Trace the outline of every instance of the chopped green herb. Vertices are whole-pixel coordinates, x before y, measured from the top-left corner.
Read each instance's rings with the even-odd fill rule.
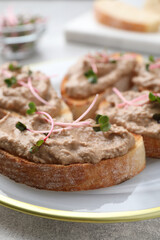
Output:
[[[30,76],[32,75],[32,71],[30,69],[28,72],[29,77]]]
[[[149,56],[149,61],[151,62],[155,62],[155,60],[153,56]]]
[[[145,65],[146,70],[149,71],[149,67],[150,65],[151,64],[147,63]]]
[[[149,62],[145,64],[145,67],[148,72],[149,70],[150,64],[154,62],[155,62],[155,60],[153,56],[149,56],[148,58]]]
[[[97,83],[98,77],[97,76],[91,68],[89,71],[84,74],[85,76],[88,80],[88,82],[92,83],[93,84]]]
[[[114,59],[110,59],[109,62],[110,63],[116,63],[118,61]]]
[[[9,70],[12,71],[17,71],[21,69],[21,66],[15,66],[14,64],[10,63],[8,67]]]
[[[19,122],[17,122],[16,126],[17,130],[18,128],[21,132],[27,130],[27,128],[23,123]]]
[[[154,114],[152,118],[158,122],[156,123],[159,123],[160,125],[160,113],[155,113],[157,114]]]
[[[28,104],[29,108],[26,112],[28,115],[32,115],[33,114],[37,111],[36,106],[34,102],[31,102]]]
[[[33,154],[34,153],[38,151],[41,146],[44,142],[44,140],[39,140],[39,142],[38,140],[34,146],[30,148],[29,152]]]
[[[159,96],[155,96],[154,94],[150,92],[149,95],[149,100],[152,102],[156,102],[160,103],[160,97]]]
[[[104,115],[99,115],[99,113],[96,117],[96,123],[98,126],[93,127],[94,131],[99,132],[97,131],[101,131],[105,132],[109,130],[111,126],[110,122],[109,121],[109,117]]]
[[[5,79],[4,81],[8,87],[10,87],[15,84],[17,83],[17,79],[13,76],[13,77]]]

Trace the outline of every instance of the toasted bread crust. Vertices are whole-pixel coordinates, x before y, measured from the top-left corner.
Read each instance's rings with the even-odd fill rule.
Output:
[[[130,150],[126,155],[112,159],[103,160],[96,164],[85,163],[83,164],[73,164],[65,166],[64,165],[44,164],[39,164],[28,161],[19,157],[14,156],[0,149],[0,173],[16,181],[16,182],[23,183],[32,187],[48,190],[61,191],[73,191],[88,190],[102,188],[111,186],[122,182],[133,177],[143,170],[145,166],[145,154],[143,142],[142,137],[138,135],[134,135],[136,142],[135,147]]]
[[[160,139],[156,138],[148,137],[150,136],[144,136],[143,134],[143,138],[146,152],[146,156],[149,157],[156,158],[160,158]]]

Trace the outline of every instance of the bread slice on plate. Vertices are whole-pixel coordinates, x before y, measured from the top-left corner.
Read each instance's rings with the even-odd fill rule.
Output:
[[[36,163],[30,162],[22,158],[13,155],[1,149],[0,150],[0,173],[19,183],[23,183],[29,186],[41,189],[59,191],[75,191],[88,190],[102,188],[112,186],[118,184],[127,180],[133,177],[142,171],[145,167],[145,154],[143,141],[142,137],[138,135],[134,135],[135,139],[135,145],[128,153],[123,156],[111,159],[103,160],[96,164],[87,163],[79,164],[81,163],[66,165],[46,164]]]
[[[146,154],[147,157],[158,158],[160,158],[160,140],[159,136],[160,128],[159,124],[157,120],[153,120],[150,116],[156,114],[153,112],[157,111],[157,106],[155,102],[155,108],[153,108],[153,106],[150,107],[151,111],[148,115],[148,116],[143,113],[143,109],[142,108],[138,106],[137,109],[131,106],[131,110],[134,116],[129,118],[125,112],[121,113],[124,116],[120,118],[120,114],[119,116],[118,111],[122,111],[120,107],[120,109],[114,106],[113,102],[107,101],[107,99],[104,99],[100,104],[97,112],[99,113],[108,114],[109,117],[110,115],[110,120],[111,122],[124,127],[129,131],[134,133],[135,134],[139,134],[143,137]],[[114,107],[116,113],[115,114],[111,113],[111,109],[113,109]],[[143,95],[147,91],[140,93],[134,93],[138,95]],[[144,126],[141,126],[140,120],[144,122]],[[149,125],[147,125],[147,121],[151,121]],[[139,116],[138,118],[137,114],[138,112]],[[138,124],[138,127],[136,127],[136,124]],[[146,128],[145,126],[144,128],[145,124],[146,122]],[[129,107],[125,109],[127,110]],[[152,127],[153,131],[151,129]],[[118,101],[117,104],[119,103]],[[147,131],[148,128],[148,133]]]
[[[76,119],[89,107],[94,98],[96,93],[100,94],[96,103],[92,109],[85,117],[85,119],[90,118],[94,118],[96,111],[100,102],[104,99],[106,95],[109,95],[112,91],[113,86],[117,87],[120,91],[126,91],[132,87],[132,77],[136,75],[136,65],[143,61],[142,56],[136,53],[126,53],[122,56],[121,53],[116,52],[109,55],[104,55],[106,61],[106,58],[111,59],[113,63],[108,63],[114,65],[112,66],[116,66],[116,59],[121,59],[121,57],[128,57],[128,59],[126,63],[125,72],[117,70],[120,67],[114,68],[108,73],[104,73],[104,68],[108,69],[107,62],[97,63],[96,64],[102,72],[102,76],[100,73],[100,78],[106,78],[109,83],[107,87],[104,87],[104,84],[102,84],[103,87],[98,89],[97,91],[93,90],[96,85],[98,86],[99,82],[99,76],[97,84],[89,84],[90,92],[88,95],[84,93],[87,92],[85,85],[83,88],[83,97],[79,94],[82,82],[78,83],[79,80],[75,79],[82,77],[89,68],[90,63],[85,60],[86,55],[81,59],[71,68],[63,79],[61,85],[61,92],[62,98],[70,108],[73,114],[73,118]],[[70,78],[75,75],[73,82],[73,86],[75,83],[77,87],[74,86],[74,95],[67,92],[68,83],[70,82]],[[83,83],[85,84],[89,81],[87,79],[83,79]],[[122,67],[124,70],[124,63],[119,63],[123,65]],[[97,52],[98,56],[102,53],[98,53]],[[128,69],[128,63],[130,66]],[[113,79],[112,81],[107,79]],[[130,59],[133,57],[135,59]],[[113,68],[111,65],[109,67]],[[93,55],[92,57],[96,56]]]
[[[128,4],[118,0],[96,0],[94,3],[94,10],[95,16],[98,21],[99,22],[105,25],[110,26],[116,28],[133,31],[142,32],[157,32],[159,28],[160,20],[159,15],[155,13],[153,13],[144,9],[140,9]]]

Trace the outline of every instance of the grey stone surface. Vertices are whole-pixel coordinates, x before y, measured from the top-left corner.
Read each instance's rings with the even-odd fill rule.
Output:
[[[45,240],[51,239],[60,240],[96,240],[146,240],[160,240],[160,219],[156,219],[143,221],[139,222],[123,223],[101,224],[83,223],[79,223],[58,221],[40,218],[13,211],[13,210],[8,209],[1,206],[0,209],[0,239],[7,240],[22,240],[38,240],[36,239]]]
[[[63,222],[45,219],[20,213],[0,206],[0,240],[51,240],[49,239],[62,240],[64,239],[69,240],[93,240],[91,239],[102,240],[160,240],[160,219],[149,220],[140,222],[130,223],[99,224]],[[86,0],[78,1],[57,1],[0,1],[0,12],[3,12],[9,3],[10,4],[15,7],[16,11],[21,11],[25,10],[32,13],[39,13],[47,16],[49,21],[48,25],[48,29],[39,46],[39,52],[30,59],[25,60],[24,63],[42,62],[56,58],[64,58],[77,56],[95,48],[94,46],[87,46],[79,44],[66,43],[63,36],[63,29],[65,23],[78,15],[90,9],[92,5],[92,1],[84,1]],[[0,58],[0,63],[4,62],[4,59]]]

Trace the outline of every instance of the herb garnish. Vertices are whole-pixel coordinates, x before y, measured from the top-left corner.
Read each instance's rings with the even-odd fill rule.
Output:
[[[145,66],[147,71],[149,71],[150,64],[155,62],[155,60],[153,56],[152,55],[148,57],[149,63],[145,63],[147,64]]]
[[[44,142],[44,140],[38,140],[35,145],[30,148],[29,152],[33,154],[34,153],[38,151],[41,146]]]
[[[110,58],[109,63],[117,63],[117,60],[113,59],[111,59]]]
[[[15,84],[17,83],[17,79],[13,76],[13,77],[5,79],[4,81],[8,87],[10,87]]]
[[[32,75],[32,71],[30,69],[28,72],[29,77],[30,76]]]
[[[17,130],[18,128],[21,132],[27,130],[27,127],[21,122],[17,122],[16,126]]]
[[[149,56],[149,61],[151,62],[155,62],[155,60],[153,56],[151,56],[153,55]]]
[[[149,95],[149,100],[152,102],[156,102],[160,103],[160,97],[155,95],[154,94],[150,92]]]
[[[32,115],[33,114],[37,111],[36,106],[34,102],[31,102],[28,104],[29,108],[26,112],[28,115]]]
[[[97,83],[98,78],[94,71],[91,69],[84,74],[85,76],[88,80],[88,82],[92,83],[93,84]]]
[[[105,132],[109,130],[111,127],[111,125],[109,121],[109,117],[107,116],[98,114],[96,117],[96,124],[94,128],[93,126],[94,131],[96,132],[101,131]]]
[[[12,71],[17,71],[21,69],[21,66],[15,66],[14,64],[10,63],[8,67],[9,70]]]
[[[150,92],[149,95],[149,100],[152,102],[156,102],[160,103],[160,97],[155,95],[154,94]],[[152,117],[153,119],[157,121],[157,123],[160,123],[160,113],[155,113]]]

